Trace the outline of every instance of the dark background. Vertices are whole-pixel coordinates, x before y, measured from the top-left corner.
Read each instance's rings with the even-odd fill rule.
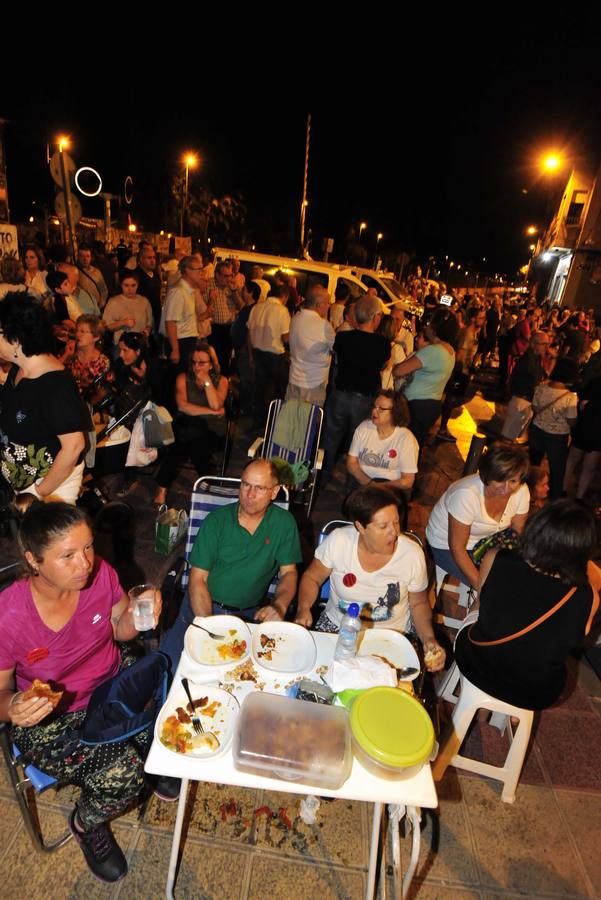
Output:
[[[177,173],[183,151],[195,150],[203,161],[190,183],[208,186],[215,195],[231,194],[242,197],[248,209],[249,237],[258,250],[297,253],[299,208],[301,199],[307,111],[312,110],[307,227],[313,231],[312,254],[318,257],[323,236],[335,238],[333,258],[344,262],[344,249],[362,221],[369,223],[362,240],[371,260],[377,231],[385,234],[379,249],[390,263],[402,250],[413,254],[425,265],[429,256],[452,259],[490,274],[513,275],[529,256],[525,228],[530,224],[544,225],[562,190],[571,164],[584,163],[596,172],[601,156],[601,90],[597,16],[579,19],[565,15],[543,34],[539,23],[526,26],[517,17],[502,34],[482,36],[473,43],[448,43],[443,50],[429,36],[410,57],[400,43],[383,45],[377,65],[346,57],[335,73],[317,80],[306,77],[292,55],[275,59],[269,73],[238,73],[232,89],[221,92],[219,78],[197,91],[114,83],[110,92],[90,84],[43,81],[22,102],[6,101],[0,111],[7,120],[6,151],[12,221],[24,221],[32,212],[32,201],[52,203],[53,188],[46,164],[46,144],[64,132],[74,140],[70,151],[78,165],[91,165],[101,172],[105,189],[121,195],[126,174],[134,179],[133,219],[141,230],[165,230],[170,179]],[[566,168],[552,180],[541,177],[537,162],[544,150],[551,147],[564,152]],[[83,200],[84,214],[102,216],[102,203]]]

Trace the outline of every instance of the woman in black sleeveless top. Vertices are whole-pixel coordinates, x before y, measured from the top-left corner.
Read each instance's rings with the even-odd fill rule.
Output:
[[[191,459],[199,475],[206,475],[211,452],[211,436],[208,422],[210,417],[223,417],[229,382],[220,372],[214,349],[206,341],[198,341],[190,359],[188,372],[179,374],[176,380],[176,402],[178,414],[174,422],[175,443],[168,447],[156,480],[159,488],[155,496],[155,503],[161,504],[166,501],[167,491],[184,462]]]
[[[541,509],[527,523],[518,550],[503,550],[488,555],[481,566],[480,611],[477,623],[458,632],[455,648],[455,658],[461,672],[476,686],[495,697],[525,709],[543,709],[553,704],[563,692],[566,678],[565,663],[568,653],[580,643],[589,630],[598,595],[599,569],[590,562],[598,544],[593,515],[577,501],[559,500]],[[565,602],[533,628],[507,642],[492,644],[488,643],[514,635],[541,619],[573,590]]]

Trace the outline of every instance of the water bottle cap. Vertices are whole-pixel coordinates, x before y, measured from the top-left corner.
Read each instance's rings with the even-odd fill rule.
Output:
[[[359,616],[360,608],[359,604],[355,603],[351,603],[347,610],[347,615],[351,616],[351,617],[355,618]]]

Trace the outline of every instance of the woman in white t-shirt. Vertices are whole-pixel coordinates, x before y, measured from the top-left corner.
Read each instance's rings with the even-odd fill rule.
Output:
[[[382,390],[375,397],[370,419],[364,420],[355,430],[347,458],[347,470],[352,481],[351,488],[368,484],[373,481],[386,481],[388,486],[408,491],[412,488],[417,470],[419,447],[413,434],[406,426],[409,419],[407,402],[403,395],[397,394],[392,390]]]
[[[527,457],[522,449],[498,445],[485,452],[481,457],[477,474],[467,476],[452,484],[438,501],[432,510],[426,529],[426,536],[436,563],[446,572],[477,589],[480,575],[470,552],[480,540],[510,528],[519,534],[523,530],[529,510],[530,495],[526,482],[529,466]]]
[[[25,267],[25,284],[30,294],[38,299],[43,299],[48,295],[48,289],[46,283],[45,259],[41,250],[37,245],[31,244],[26,247],[23,258]]]
[[[559,358],[555,364],[548,383],[541,384],[536,388],[533,399],[534,417],[529,430],[529,450],[531,462],[535,465],[540,465],[546,453],[549,463],[550,500],[558,499],[562,495],[571,426],[575,424],[577,419],[578,395],[569,388],[578,378],[578,366],[571,358]]]
[[[296,623],[310,628],[313,621],[311,610],[326,579],[330,579],[329,599],[326,607],[316,624],[316,630],[337,633],[343,616],[351,603],[358,603],[361,608],[361,619],[370,627],[391,628],[400,631],[415,631],[423,645],[428,670],[437,671],[444,667],[445,653],[434,638],[431,611],[427,595],[428,578],[423,550],[417,542],[400,533],[399,502],[395,494],[386,487],[365,486],[355,491],[347,500],[347,512],[355,525],[336,529],[316,549],[314,558],[301,579]]]

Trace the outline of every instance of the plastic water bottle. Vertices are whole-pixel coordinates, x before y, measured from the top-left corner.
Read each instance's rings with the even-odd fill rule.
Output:
[[[334,660],[341,661],[354,657],[356,654],[356,646],[358,634],[361,630],[361,623],[359,619],[360,606],[356,603],[351,603],[342,619],[340,627],[339,634],[334,653]]]

